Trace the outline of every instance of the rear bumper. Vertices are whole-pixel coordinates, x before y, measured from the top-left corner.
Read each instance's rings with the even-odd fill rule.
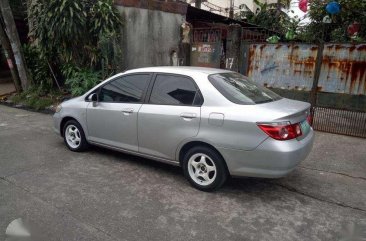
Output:
[[[232,176],[248,176],[253,177],[276,178],[281,177],[286,175],[296,168],[296,166],[308,156],[312,148],[314,140],[314,132],[312,129],[309,134],[304,139],[300,140],[279,141],[271,138],[266,139],[262,144],[258,146],[255,150],[249,151],[236,150],[224,148],[218,148],[219,151],[223,156],[227,164],[229,171]]]

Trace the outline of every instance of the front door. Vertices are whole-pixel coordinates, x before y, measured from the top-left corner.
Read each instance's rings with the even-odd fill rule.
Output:
[[[142,104],[145,92],[147,88],[151,75],[147,73],[148,74],[135,74],[117,77],[101,87],[98,94],[98,101],[96,104],[90,103],[87,108],[87,115],[88,139],[91,141],[110,146],[134,151],[138,151],[137,132],[137,116]]]
[[[165,74],[157,74],[154,83],[149,101],[140,108],[138,115],[138,126],[139,152],[158,157],[173,160],[175,159],[175,153],[179,144],[184,140],[188,138],[193,137],[198,134],[200,119],[200,106],[202,103],[202,96],[192,79],[186,76]]]

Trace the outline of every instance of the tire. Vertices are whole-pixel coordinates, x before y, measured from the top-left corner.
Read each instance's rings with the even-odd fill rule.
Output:
[[[86,150],[89,146],[85,137],[84,131],[83,130],[81,126],[77,121],[73,120],[68,120],[70,121],[67,121],[63,128],[63,133],[64,141],[67,147],[72,151],[77,152],[81,152]]]
[[[220,188],[225,182],[228,176],[228,172],[224,161],[220,154],[216,151],[210,148],[203,146],[198,146],[190,149],[185,155],[183,161],[183,168],[184,174],[192,186],[199,190],[208,192],[216,190]]]

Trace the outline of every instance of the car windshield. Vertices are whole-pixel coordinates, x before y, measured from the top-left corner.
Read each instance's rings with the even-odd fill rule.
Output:
[[[281,99],[281,97],[275,93],[266,88],[261,86],[254,82],[250,80],[246,77],[238,73],[229,72],[231,73],[225,73],[213,74],[208,77],[212,85],[225,97],[233,103],[246,105],[257,104],[275,101]]]

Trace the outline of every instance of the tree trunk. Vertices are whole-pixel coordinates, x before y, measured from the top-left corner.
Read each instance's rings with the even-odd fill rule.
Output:
[[[11,47],[12,48],[19,76],[23,90],[26,90],[30,85],[30,79],[28,75],[24,58],[21,47],[21,45],[18,33],[16,27],[14,19],[8,0],[0,0],[0,8],[5,25],[5,30],[8,37],[10,41]]]
[[[0,23],[0,42],[2,47],[3,47],[5,55],[11,74],[16,90],[18,93],[21,92],[20,80],[18,74],[16,67],[15,65],[14,67],[14,57],[11,48],[9,40],[6,35],[5,31],[1,22]]]

